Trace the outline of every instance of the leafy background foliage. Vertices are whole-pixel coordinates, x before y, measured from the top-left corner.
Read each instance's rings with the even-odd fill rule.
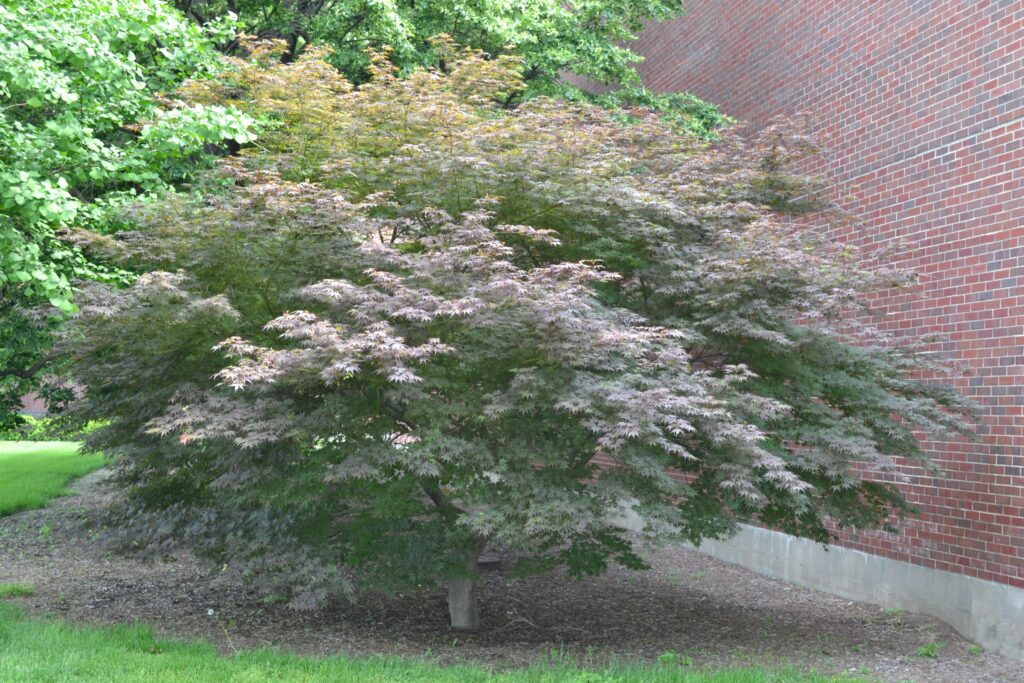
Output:
[[[47,364],[50,331],[62,315],[73,311],[72,282],[83,279],[127,283],[129,276],[115,268],[89,260],[74,245],[75,232],[110,230],[110,208],[161,192],[191,177],[208,145],[251,141],[253,120],[227,107],[183,107],[159,99],[158,94],[188,78],[209,74],[218,64],[207,37],[225,28],[213,23],[205,33],[156,0],[89,0],[32,1],[5,3],[0,9],[0,349],[0,419],[10,423],[21,395],[37,384],[38,370]],[[52,311],[29,310],[36,305],[52,306]]]
[[[248,42],[217,81],[186,82],[177,95],[208,107],[231,107],[272,120],[265,135],[206,181],[220,190],[198,201],[184,195],[132,208],[126,218],[137,230],[88,240],[89,255],[146,274],[127,289],[96,284],[87,291],[64,343],[84,395],[71,409],[78,423],[111,419],[88,437],[90,445],[118,456],[119,479],[128,493],[117,514],[127,545],[158,554],[184,542],[216,562],[221,577],[250,579],[299,607],[314,606],[358,578],[383,587],[429,584],[473,574],[475,554],[488,542],[523,553],[523,572],[564,565],[577,576],[601,572],[612,562],[642,567],[638,553],[609,517],[627,506],[645,522],[648,538],[719,538],[750,518],[826,542],[827,522],[874,527],[906,508],[894,485],[863,479],[864,470],[894,475],[898,456],[923,459],[913,431],[963,430],[970,405],[936,378],[949,369],[914,345],[860,323],[872,290],[906,284],[912,276],[864,262],[854,250],[828,241],[826,228],[847,218],[827,205],[824,181],[793,171],[816,148],[799,123],[782,123],[752,137],[725,130],[715,145],[648,111],[619,112],[540,96],[509,106],[529,85],[529,62],[512,54],[493,59],[439,36],[430,46],[445,67],[403,73],[386,52],[370,53],[369,80],[353,87],[315,47],[284,61],[289,45],[272,41]]]
[[[439,56],[431,40],[436,34],[448,34],[458,43],[482,50],[492,57],[514,53],[524,58],[525,78],[531,86],[543,89],[555,87],[561,70],[567,70],[605,82],[639,82],[630,66],[640,58],[621,44],[641,28],[643,20],[666,19],[681,15],[684,6],[677,0],[641,2],[634,0],[586,0],[569,4],[552,0],[442,0],[437,2],[338,0],[229,0],[222,2],[199,2],[192,0],[176,0],[177,7],[203,24],[234,12],[246,30],[260,38],[284,39],[289,56],[296,57],[305,43],[315,42],[334,49],[331,59],[354,82],[363,82],[370,77],[366,48],[380,50],[386,45],[394,49],[394,62],[403,73],[438,64]]]
[[[524,90],[506,94],[505,106],[539,94],[593,102],[609,108],[652,107],[671,115],[690,132],[710,136],[729,120],[712,105],[692,95],[656,95],[643,88],[634,66],[641,58],[627,46],[646,21],[660,21],[683,15],[682,0],[584,0],[569,3],[558,0],[435,0],[428,2],[403,0],[175,0],[178,8],[201,23],[236,15],[244,30],[262,39],[284,39],[283,59],[294,60],[306,45],[315,44],[332,49],[328,58],[350,82],[360,84],[371,78],[372,70],[367,51],[390,51],[392,61],[403,76],[423,67],[445,67],[447,57],[433,41],[435,35],[446,34],[459,44],[481,50],[493,59],[512,54],[523,61]],[[614,88],[614,92],[597,97],[563,77],[568,73]]]

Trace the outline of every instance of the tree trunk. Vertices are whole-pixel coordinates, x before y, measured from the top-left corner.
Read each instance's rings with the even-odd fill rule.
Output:
[[[476,591],[476,586],[478,578],[478,568],[477,564],[482,544],[475,544],[471,549],[467,551],[465,569],[466,575],[454,578],[449,582],[448,602],[451,624],[451,628],[458,630],[475,630],[480,628],[480,617]]]

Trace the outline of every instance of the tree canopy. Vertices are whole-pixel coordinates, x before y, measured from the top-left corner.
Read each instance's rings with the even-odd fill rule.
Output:
[[[0,424],[15,424],[21,396],[39,386],[43,370],[52,370],[51,332],[72,309],[72,282],[78,279],[128,282],[132,275],[84,258],[75,245],[78,231],[112,232],[121,228],[109,209],[139,196],[151,196],[189,181],[203,154],[252,140],[252,121],[238,118],[232,110],[183,107],[158,95],[187,77],[213,73],[221,67],[211,45],[230,51],[239,46],[233,31],[240,26],[260,36],[285,38],[282,59],[292,59],[314,40],[332,48],[328,58],[351,82],[360,83],[370,75],[367,49],[388,50],[402,74],[426,66],[444,68],[444,62],[429,37],[444,32],[495,57],[514,54],[523,58],[525,87],[515,96],[554,95],[592,101],[620,110],[638,105],[663,111],[683,130],[709,137],[728,120],[713,106],[689,94],[654,95],[640,88],[633,63],[640,58],[624,45],[644,21],[675,17],[683,10],[678,0],[651,2],[595,0],[571,4],[541,0],[522,2],[351,2],[347,0],[177,0],[181,15],[161,0],[15,1],[0,10],[0,150],[0,249]],[[597,98],[561,78],[567,70],[619,88]]]
[[[570,3],[553,0],[442,0],[427,2],[388,0],[377,2],[356,0],[174,0],[179,9],[203,24],[234,13],[245,30],[259,37],[284,39],[289,57],[297,55],[303,44],[314,42],[334,49],[331,59],[350,79],[360,82],[370,76],[367,49],[381,50],[387,44],[393,51],[393,61],[402,72],[437,64],[439,57],[430,39],[442,33],[463,45],[475,47],[494,57],[514,52],[524,60],[524,80],[543,89],[555,87],[563,69],[604,82],[638,82],[632,65],[641,58],[621,43],[635,36],[645,20],[662,20],[682,15],[683,7],[681,0],[586,0]]]
[[[358,84],[371,77],[369,50],[388,50],[401,75],[422,68],[444,68],[444,56],[438,52],[431,38],[441,34],[449,35],[457,44],[482,50],[490,59],[510,54],[522,59],[525,88],[505,97],[558,96],[597,102],[610,108],[633,106],[653,107],[673,115],[678,122],[693,133],[709,135],[728,120],[713,105],[687,93],[654,95],[643,88],[634,65],[643,58],[628,47],[645,22],[663,21],[683,15],[682,0],[581,0],[573,3],[560,0],[372,0],[174,0],[178,8],[202,24],[236,16],[242,30],[261,38],[277,38],[285,40],[284,59],[292,59],[309,43],[331,48],[328,60],[340,69],[349,81]],[[613,88],[613,92],[596,97],[564,77],[570,73]]]
[[[182,542],[215,562],[221,577],[249,579],[297,607],[310,607],[362,580],[381,588],[449,583],[452,624],[470,629],[479,623],[473,588],[478,554],[488,542],[520,553],[523,573],[565,565],[574,576],[600,573],[612,562],[642,568],[632,540],[610,518],[628,508],[644,522],[645,537],[700,540],[729,534],[740,521],[755,520],[826,542],[828,523],[874,528],[907,507],[894,484],[864,478],[864,471],[894,473],[897,457],[923,458],[913,431],[963,430],[967,404],[950,387],[929,379],[945,369],[913,345],[854,322],[871,291],[906,283],[907,274],[868,265],[852,249],[833,243],[827,230],[845,218],[828,206],[823,182],[792,170],[816,148],[797,125],[778,125],[751,139],[728,130],[715,145],[683,134],[654,114],[623,121],[600,108],[539,97],[508,110],[508,96],[526,87],[521,58],[490,58],[441,37],[432,46],[446,66],[402,75],[384,53],[372,55],[369,81],[353,88],[315,47],[282,64],[282,43],[252,43],[220,80],[188,83],[178,95],[196,103],[260,111],[276,122],[261,140],[206,181],[216,192],[200,201],[181,196],[131,209],[132,231],[90,241],[88,252],[146,274],[130,287],[90,286],[64,343],[84,393],[71,412],[77,421],[111,420],[87,439],[115,457],[125,495],[117,515],[127,545],[159,554]]]

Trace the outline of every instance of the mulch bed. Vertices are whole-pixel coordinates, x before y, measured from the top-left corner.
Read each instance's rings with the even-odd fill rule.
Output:
[[[354,604],[342,601],[314,612],[295,612],[277,604],[268,604],[244,588],[214,586],[187,554],[152,565],[112,554],[94,539],[93,521],[110,497],[99,471],[76,483],[77,495],[56,501],[47,509],[0,518],[0,582],[17,581],[35,584],[37,595],[19,600],[29,614],[48,613],[75,624],[113,624],[138,621],[152,624],[160,635],[209,639],[224,651],[268,645],[309,654],[396,654],[428,657],[442,662],[477,661],[510,668],[551,656],[553,650],[596,667],[611,661],[652,661],[667,651],[691,658],[696,666],[739,666],[751,664],[853,674],[883,681],[915,681],[921,683],[1024,682],[1024,664],[990,652],[971,653],[971,644],[945,624],[930,617],[883,610],[879,606],[849,601],[766,577],[679,546],[650,551],[651,572],[616,569],[604,577],[576,581],[559,572],[515,581],[496,571],[486,573],[481,592],[485,629],[472,635],[449,630],[442,592],[391,595],[365,594]],[[918,655],[918,649],[931,643],[945,643],[934,658]]]

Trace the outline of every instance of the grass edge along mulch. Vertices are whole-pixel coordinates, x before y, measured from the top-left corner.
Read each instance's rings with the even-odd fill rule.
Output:
[[[520,670],[492,671],[471,663],[443,667],[428,660],[415,660],[392,657],[351,658],[339,656],[323,658],[304,657],[271,649],[244,651],[228,656],[219,655],[211,644],[204,642],[180,642],[157,637],[151,628],[141,625],[109,627],[73,627],[56,620],[24,617],[18,606],[0,602],[0,683],[27,681],[79,681],[144,680],[148,683],[249,682],[257,681],[359,683],[775,683],[853,683],[864,679],[822,677],[783,670],[742,669],[717,671],[695,670],[686,666],[685,658],[672,657],[653,665],[625,665],[592,672],[554,659]]]
[[[68,494],[67,484],[72,480],[102,467],[105,459],[101,454],[80,454],[78,442],[56,441],[0,441],[0,513],[0,517],[22,511],[45,507],[51,499]]]

